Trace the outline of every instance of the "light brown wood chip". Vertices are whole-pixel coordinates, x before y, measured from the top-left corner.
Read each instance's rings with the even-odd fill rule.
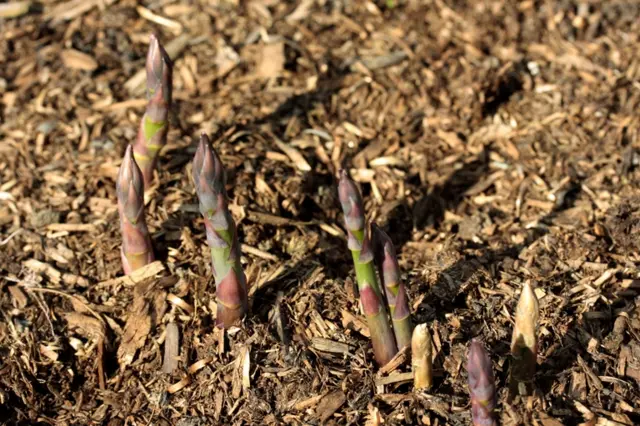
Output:
[[[81,70],[88,71],[93,71],[98,68],[98,63],[93,57],[89,55],[74,49],[66,49],[61,52],[61,58],[64,66],[68,68]]]

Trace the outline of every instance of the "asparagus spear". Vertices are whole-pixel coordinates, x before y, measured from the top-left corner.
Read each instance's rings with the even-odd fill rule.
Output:
[[[471,400],[472,410],[472,418],[474,426],[492,426],[497,425],[495,420],[493,411],[496,405],[495,394],[495,384],[492,365],[490,358],[483,345],[478,340],[473,339],[469,347],[467,368],[468,376],[468,383]]]
[[[515,319],[515,324],[512,336],[511,351],[513,359],[510,378],[510,389],[512,394],[519,394],[523,396],[529,395],[533,390],[531,385],[536,368],[537,348],[537,340],[536,327],[538,319],[538,313],[539,307],[537,298],[529,282],[525,282],[521,295],[516,308]]]
[[[202,134],[193,162],[193,176],[199,203],[200,211],[204,219],[208,244],[211,250],[212,268],[216,284],[217,304],[217,314],[216,325],[220,328],[227,328],[239,322],[244,316],[248,308],[248,296],[246,279],[240,261],[240,250],[238,242],[236,226],[229,211],[225,183],[224,171],[223,166],[217,154],[211,147],[207,134]]]
[[[411,344],[412,332],[412,324],[410,310],[405,286],[400,277],[400,270],[396,255],[395,249],[389,236],[380,228],[376,225],[372,223],[372,230],[374,245],[374,250],[376,263],[379,269],[379,273],[384,289],[393,325],[393,329],[395,336],[398,348],[401,349]]]
[[[384,365],[391,360],[397,352],[397,348],[394,336],[388,321],[387,312],[376,276],[370,239],[366,227],[363,202],[359,191],[355,184],[349,177],[345,170],[340,172],[339,197],[345,218],[345,222],[348,234],[348,247],[351,251],[355,268],[357,281],[360,293],[360,301],[369,326],[375,359],[380,366]]]
[[[167,53],[160,43],[155,35],[151,35],[149,48],[146,60],[146,67],[147,77],[146,90],[148,102],[145,113],[142,118],[134,146],[135,158],[139,165],[144,178],[145,187],[149,187],[152,181],[159,151],[166,143],[169,124],[168,115],[172,100],[172,62]]]
[[[122,263],[125,274],[129,274],[133,271],[153,261],[154,257],[153,250],[144,215],[144,188],[142,175],[133,155],[132,146],[128,145],[124,158],[120,167],[116,185],[121,231],[123,239],[121,250]]]

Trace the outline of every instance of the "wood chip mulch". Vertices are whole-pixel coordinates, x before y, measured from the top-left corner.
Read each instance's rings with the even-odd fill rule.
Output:
[[[471,422],[464,364],[468,342],[478,336],[490,351],[499,388],[498,414],[502,425],[640,425],[640,242],[640,4],[634,1],[270,0],[175,1],[87,0],[24,2],[0,3],[0,422],[10,425],[320,425],[467,425]],[[366,322],[361,318],[335,185],[338,169],[347,168],[363,190],[368,214],[393,237],[403,270],[416,323],[428,322],[434,344],[434,386],[429,392],[413,392],[408,361],[380,372],[372,358]],[[144,61],[150,33],[155,32],[174,58],[174,99],[168,145],[162,151],[156,184],[147,191],[146,215],[158,261],[128,277],[122,275],[114,180],[126,145],[134,140],[144,106]],[[190,162],[201,131],[209,132],[227,169],[231,207],[242,241],[243,264],[251,287],[251,313],[242,326],[223,334],[214,328],[215,291],[204,231],[191,178]],[[539,356],[533,397],[510,400],[506,392],[513,313],[523,282],[534,283],[540,303]]]

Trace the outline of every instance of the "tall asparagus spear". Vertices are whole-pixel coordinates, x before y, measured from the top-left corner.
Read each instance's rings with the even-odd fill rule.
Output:
[[[200,212],[203,216],[206,230],[208,244],[211,250],[212,268],[216,284],[217,304],[217,316],[216,325],[220,328],[226,328],[239,322],[244,316],[248,308],[247,282],[240,261],[240,250],[238,242],[236,226],[229,211],[225,183],[224,171],[223,166],[217,154],[211,147],[208,136],[202,133],[193,162],[193,177],[199,201]]]
[[[154,257],[153,250],[144,215],[144,188],[142,174],[133,156],[132,146],[128,145],[120,168],[116,184],[116,189],[122,236],[123,240],[121,250],[122,263],[125,274],[129,274],[133,271],[153,261]]]
[[[519,394],[523,396],[529,395],[533,390],[531,384],[535,373],[537,354],[537,336],[536,329],[538,318],[538,313],[539,307],[537,298],[529,282],[525,282],[521,295],[516,308],[515,319],[515,324],[512,336],[511,351],[513,359],[510,378],[510,390],[512,394]]]
[[[389,236],[380,228],[376,225],[372,223],[372,232],[373,236],[375,260],[378,267],[382,285],[385,289],[385,293],[393,325],[393,330],[395,335],[397,346],[400,349],[411,344],[412,334],[412,324],[410,310],[405,286],[400,277],[400,270],[396,255],[395,249]]]
[[[346,171],[340,171],[339,196],[345,218],[345,222],[348,235],[348,247],[351,251],[355,268],[357,281],[360,293],[360,301],[369,326],[375,359],[380,366],[384,365],[390,361],[397,352],[397,348],[394,336],[388,321],[387,312],[376,276],[370,239],[366,227],[363,202],[359,191],[355,184],[349,177]]]
[[[471,400],[472,410],[472,418],[474,426],[493,426],[497,425],[495,420],[493,411],[496,403],[495,396],[495,384],[492,365],[490,358],[483,345],[478,340],[473,339],[469,347],[467,368],[468,376],[468,383]]]
[[[152,181],[159,151],[166,143],[169,124],[168,115],[172,100],[172,62],[164,48],[160,44],[156,36],[151,34],[149,47],[146,62],[147,75],[146,90],[148,102],[145,113],[141,120],[137,137],[134,146],[135,158],[139,165],[144,177],[145,187],[149,187]]]

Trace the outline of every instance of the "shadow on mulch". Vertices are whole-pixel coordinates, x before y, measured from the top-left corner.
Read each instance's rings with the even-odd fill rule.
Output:
[[[342,86],[343,80],[349,73],[349,69],[344,69],[330,62],[328,71],[318,79],[316,89],[302,94],[292,96],[283,102],[272,112],[242,127],[249,128],[269,124],[273,132],[278,130],[277,125],[284,121],[289,119],[294,116],[300,119],[308,125],[308,112],[312,111],[318,104],[325,104],[331,100],[332,95],[336,93]]]
[[[328,62],[328,69],[317,82],[316,89],[302,94],[292,96],[284,101],[272,112],[251,122],[244,124],[237,123],[220,126],[215,133],[209,136],[215,141],[227,136],[229,132],[239,133],[266,125],[275,133],[279,134],[286,125],[282,123],[295,116],[307,124],[308,112],[314,109],[319,104],[326,104],[331,101],[331,97],[341,88],[345,77],[351,73],[348,69],[336,65],[338,60],[331,58]],[[199,217],[199,213],[186,212],[181,209],[173,213],[159,226],[163,232],[175,232],[190,224]],[[319,180],[325,183],[336,178],[326,174],[320,174],[313,171],[305,174],[303,187],[310,189]],[[170,242],[156,246],[158,260],[166,261],[169,248],[180,246],[179,239],[176,244]],[[305,212],[312,212],[323,211],[317,206],[304,206],[300,206],[301,217],[282,215],[290,219],[305,221],[312,219],[305,216]],[[179,159],[173,158],[172,166],[182,168],[186,163],[190,163],[191,157]],[[226,170],[227,187],[234,187],[235,172],[231,170]],[[199,135],[194,135],[192,143],[186,151],[196,151]],[[197,205],[197,199],[195,195],[190,199],[191,204]],[[190,129],[180,129],[188,133]],[[304,202],[309,203],[309,197]],[[158,194],[163,193],[159,189]]]
[[[500,107],[508,102],[512,96],[523,89],[523,84],[522,75],[526,72],[526,63],[524,60],[517,63],[513,66],[510,65],[502,71],[498,73],[499,75],[491,82],[491,86],[484,90],[485,101],[482,106],[482,115],[483,119],[495,115]]]
[[[436,186],[430,190],[425,190],[422,196],[414,205],[412,210],[404,203],[399,204],[389,213],[387,222],[382,227],[391,237],[397,252],[400,253],[405,244],[410,241],[415,230],[421,230],[427,227],[438,229],[447,210],[454,211],[465,198],[465,192],[479,182],[487,173],[490,150],[489,146],[484,146],[483,150],[477,155],[475,159],[452,173],[450,177],[443,184]]]

